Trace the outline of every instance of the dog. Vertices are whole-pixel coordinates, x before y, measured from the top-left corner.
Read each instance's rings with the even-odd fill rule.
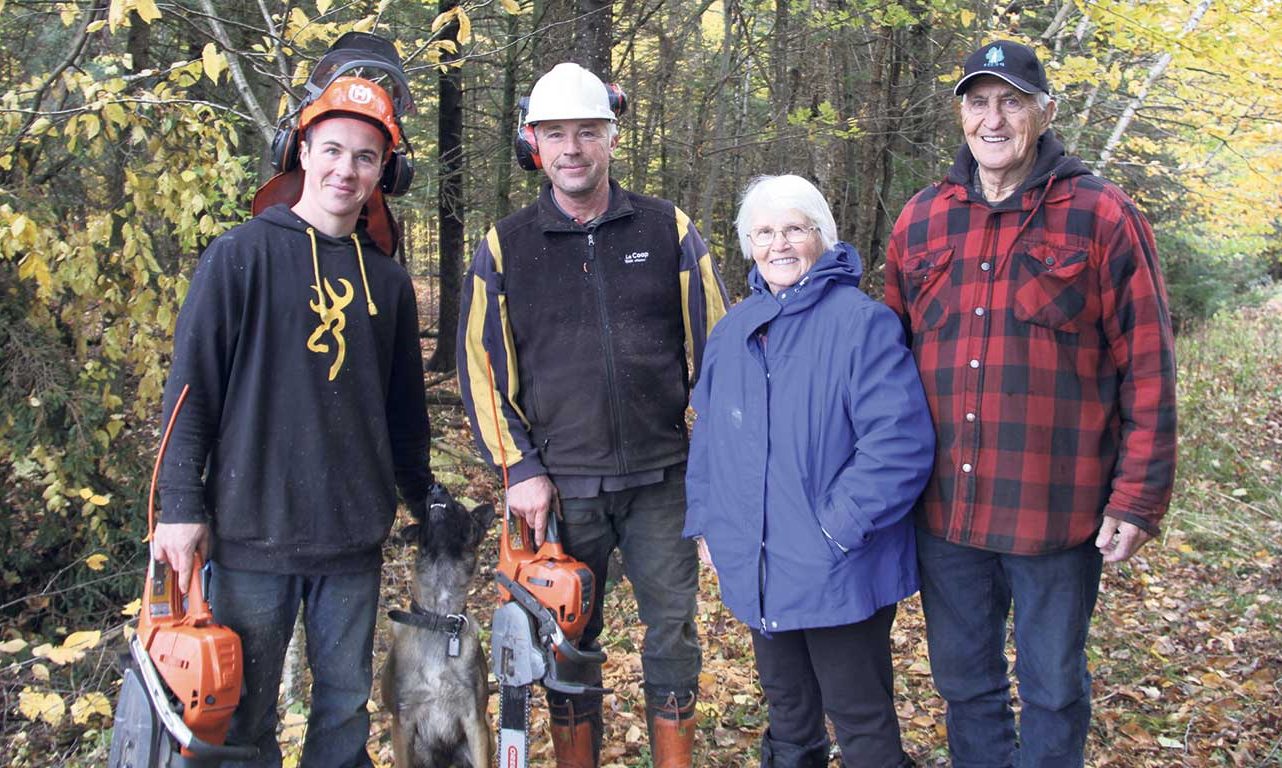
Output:
[[[415,522],[402,529],[400,540],[415,544],[412,611],[390,611],[393,622],[392,649],[382,671],[382,697],[385,710],[392,713],[392,739],[396,768],[433,768],[449,766],[489,768],[494,750],[487,714],[487,660],[482,652],[475,625],[463,614],[470,584],[477,570],[477,551],[495,517],[493,505],[483,503],[469,512],[441,487],[435,485],[425,507],[415,512]]]

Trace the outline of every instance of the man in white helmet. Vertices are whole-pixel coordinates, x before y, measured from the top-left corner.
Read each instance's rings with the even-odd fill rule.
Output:
[[[531,92],[517,144],[523,167],[544,169],[547,179],[536,202],[497,223],[477,250],[463,290],[458,363],[461,391],[480,453],[495,466],[507,463],[509,507],[527,521],[541,543],[549,514],[559,506],[561,540],[570,554],[589,565],[596,577],[595,604],[581,645],[594,648],[603,627],[604,579],[611,551],[618,547],[646,629],[642,660],[653,765],[657,768],[690,766],[700,654],[694,621],[697,557],[694,544],[682,538],[687,437],[684,417],[691,380],[699,368],[707,334],[725,312],[726,294],[705,244],[688,216],[670,202],[629,192],[608,177],[610,157],[617,143],[616,110],[622,108],[599,78],[577,64],[562,63],[540,78]],[[569,696],[548,691],[558,767],[585,768],[598,765],[602,726],[600,695]]]

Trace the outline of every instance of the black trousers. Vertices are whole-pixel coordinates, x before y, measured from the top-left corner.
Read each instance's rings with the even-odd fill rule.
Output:
[[[886,606],[864,621],[840,626],[772,633],[768,636],[752,631],[758,676],[768,702],[770,740],[804,746],[826,741],[824,714],[831,719],[846,767],[851,768],[895,768],[905,763],[897,716],[893,701],[893,672],[890,643],[890,630],[896,614],[896,605]]]

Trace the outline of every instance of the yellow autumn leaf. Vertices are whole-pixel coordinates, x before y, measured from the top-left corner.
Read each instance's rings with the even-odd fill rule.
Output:
[[[115,32],[120,24],[124,21],[130,7],[130,3],[125,0],[111,0],[108,11],[108,21],[111,32]]]
[[[332,0],[317,0],[316,7],[317,7],[318,15],[324,16],[332,6]]]
[[[227,60],[225,54],[220,53],[214,43],[210,42],[205,45],[202,51],[202,63],[205,75],[213,82],[217,83],[222,72],[226,70],[227,66]]]
[[[470,18],[463,9],[461,5],[456,7],[459,27],[456,37],[457,41],[461,44],[467,44],[471,39],[471,23]]]
[[[80,489],[79,493],[79,497],[83,500],[88,500],[94,495],[94,491],[87,487]]]
[[[111,123],[124,126],[127,121],[127,117],[124,107],[118,102],[109,102],[103,106],[103,113]]]
[[[125,605],[121,611],[121,614],[130,617],[136,616],[140,613],[141,605],[141,598],[137,598]]]
[[[39,657],[47,658],[55,664],[62,665],[73,663],[83,657],[86,650],[97,645],[101,637],[101,632],[97,630],[75,632],[68,635],[61,646],[55,647],[47,643],[33,649],[32,654]]]
[[[135,10],[143,21],[149,24],[152,21],[161,17],[161,14],[154,0],[135,0]]]
[[[86,558],[85,562],[88,568],[94,571],[101,571],[109,558],[101,553],[97,553]]]
[[[66,713],[65,703],[57,694],[50,692],[41,692],[26,686],[19,695],[19,712],[30,721],[42,720],[52,726],[58,726]]]
[[[0,644],[0,653],[10,654],[11,655],[16,654],[27,647],[28,643],[20,637],[18,637]]]
[[[71,713],[73,722],[82,725],[87,724],[93,715],[100,715],[107,719],[112,717],[112,708],[106,696],[99,692],[91,692],[79,697],[71,706]]]
[[[41,663],[37,663],[32,666],[31,670],[33,678],[38,681],[47,683],[50,678],[50,673],[47,665]]]
[[[104,506],[108,504],[110,499],[109,495],[97,494],[93,494],[88,500],[92,505],[99,506]]]
[[[431,32],[435,33],[452,21],[459,8],[455,7],[437,16],[433,21],[431,28]]]
[[[519,3],[514,0],[501,0],[501,6],[508,14],[519,14],[521,10]]]

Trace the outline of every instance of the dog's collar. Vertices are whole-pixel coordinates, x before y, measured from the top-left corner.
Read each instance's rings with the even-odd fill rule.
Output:
[[[444,633],[456,638],[469,621],[465,614],[439,614],[422,608],[413,600],[409,612],[397,609],[389,610],[388,615],[391,620],[400,623]]]

